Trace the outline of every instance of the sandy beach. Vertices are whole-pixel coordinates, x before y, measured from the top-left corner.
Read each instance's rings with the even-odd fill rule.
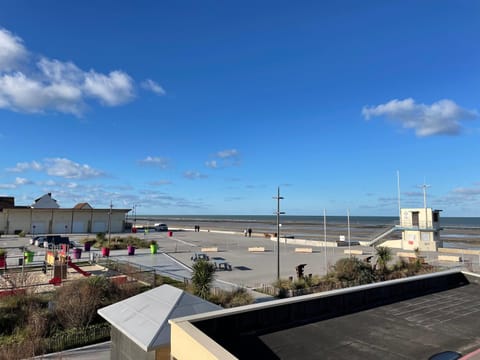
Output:
[[[167,225],[173,229],[178,229],[193,230],[195,225],[199,225],[201,230],[224,231],[228,231],[243,234],[244,229],[252,228],[252,233],[256,236],[261,236],[265,234],[274,234],[278,231],[276,223],[268,222],[217,221],[197,220],[195,223],[190,220],[176,220],[174,221],[168,221]],[[300,239],[323,241],[334,242],[339,241],[342,235],[347,241],[349,232],[347,224],[340,224],[338,223],[326,224],[324,233],[323,224],[301,223],[287,223],[282,224],[280,229],[281,237],[285,236]],[[476,228],[450,228],[446,227],[441,232],[441,237],[448,247],[458,246],[462,248],[480,248],[480,229]],[[361,224],[350,224],[350,238],[352,242],[357,241],[368,241],[390,228],[392,224],[377,225]],[[401,239],[401,231],[389,234],[388,239]],[[146,221],[138,220],[137,225],[147,226],[152,224]]]

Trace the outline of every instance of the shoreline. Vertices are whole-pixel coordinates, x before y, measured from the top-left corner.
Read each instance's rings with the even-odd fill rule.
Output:
[[[277,233],[277,225],[270,222],[232,221],[228,220],[224,221],[216,219],[212,221],[205,219],[196,222],[191,219],[180,220],[165,222],[169,228],[176,228],[194,231],[195,225],[199,225],[201,230],[205,230],[231,232],[242,234],[245,229],[251,228],[252,232],[255,237],[270,235]],[[292,237],[299,239],[333,242],[338,241],[342,235],[348,242],[348,229],[347,224],[341,224],[337,223],[327,224],[325,229],[317,224],[295,223],[285,223],[284,221],[280,230],[280,236]],[[452,244],[460,244],[464,247],[480,247],[480,229],[474,228],[445,227],[441,232],[441,238],[450,248]],[[377,225],[359,224],[350,224],[350,238],[352,242],[357,241],[369,241],[392,226],[392,224]],[[146,220],[141,220],[137,218],[136,226],[153,226],[153,222]],[[401,239],[401,232],[399,231],[390,235],[388,238],[392,240]]]

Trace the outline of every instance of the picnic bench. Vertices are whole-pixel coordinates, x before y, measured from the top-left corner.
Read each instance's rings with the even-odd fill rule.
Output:
[[[200,260],[209,261],[209,256],[207,254],[203,253],[193,253],[195,254],[191,256],[191,260],[195,262]]]
[[[232,266],[226,261],[222,260],[214,260],[215,268],[217,270],[221,270],[230,271],[232,270]]]

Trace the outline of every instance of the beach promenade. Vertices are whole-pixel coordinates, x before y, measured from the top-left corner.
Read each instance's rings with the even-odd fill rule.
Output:
[[[227,261],[232,267],[231,271],[216,271],[215,286],[226,289],[243,286],[251,290],[265,284],[270,286],[277,278],[277,242],[267,238],[262,234],[254,234],[250,237],[245,237],[243,233],[223,230],[203,230],[197,232],[188,229],[173,229],[172,233],[162,232],[137,233],[136,236],[157,241],[160,253],[152,255],[148,249],[137,249],[134,256],[128,256],[126,250],[115,250],[111,252],[111,258],[154,269],[157,273],[181,280],[191,278],[192,255],[206,249],[217,251],[204,251],[213,260]],[[298,252],[294,250],[304,247],[286,243],[281,238],[280,251],[280,278],[296,277],[295,267],[300,264],[305,264],[305,274],[324,275],[327,268],[334,264],[338,259],[350,256],[344,252],[349,246],[337,247],[325,246],[321,241],[317,247],[312,247],[312,252]],[[45,250],[28,244],[28,238],[10,237],[0,238],[0,246],[9,248],[9,256],[21,255],[19,247],[24,246],[35,252],[34,262],[39,263],[43,260]],[[60,353],[62,358],[92,358],[109,359],[109,343]],[[352,250],[362,251],[362,255],[354,255],[362,259],[374,255],[374,247],[352,246]],[[439,264],[437,258],[439,253],[421,253],[430,264]],[[89,260],[93,255],[100,256],[100,251],[82,252],[82,260]],[[268,301],[269,297],[260,293],[252,291],[257,302]],[[479,255],[469,255],[464,257],[478,268]],[[439,265],[446,267],[464,267],[462,263],[446,262]],[[69,235],[72,240],[78,242],[88,235]],[[249,248],[263,248],[264,251],[249,251]],[[16,265],[11,257],[9,266]],[[401,250],[393,250],[394,255]],[[126,237],[132,234],[121,234]],[[49,358],[56,358],[54,354]]]
[[[156,272],[179,280],[190,279],[191,275],[192,257],[195,253],[206,252],[212,261],[226,261],[232,266],[232,271],[219,270],[215,273],[216,280],[223,284],[223,288],[234,287],[238,285],[250,288],[259,287],[263,284],[270,285],[277,279],[277,241],[266,238],[263,234],[255,233],[250,237],[245,237],[243,233],[223,230],[203,230],[196,232],[188,229],[173,229],[171,237],[168,232],[158,232],[152,231],[147,234],[137,232],[136,237],[143,237],[148,240],[155,240],[159,245],[158,254],[151,255],[148,249],[137,249],[134,256],[127,256],[127,250],[111,250],[111,259],[118,259],[155,269]],[[296,266],[300,264],[306,264],[304,270],[305,275],[309,274],[322,276],[340,258],[348,257],[349,246],[333,247],[333,242],[318,242],[318,246],[307,246],[287,243],[294,240],[280,238],[280,277],[285,279],[291,277],[296,278]],[[29,245],[27,238],[11,237],[0,237],[0,246],[9,248],[8,266],[18,265],[16,257],[21,257],[20,247],[24,246],[35,253],[34,262],[40,262],[44,259],[45,249]],[[452,262],[438,262],[439,253],[433,252],[422,252],[421,254],[428,263],[448,268],[455,267],[462,267],[466,263]],[[358,253],[353,256],[363,259],[374,255],[375,248],[366,246],[352,245],[350,249]],[[460,254],[460,257],[478,271],[480,255]],[[89,260],[93,255],[100,256],[100,251],[82,252],[82,260]],[[70,239],[78,243],[87,235],[70,235]],[[403,251],[392,248],[393,254]],[[128,236],[132,234],[121,234],[121,236]],[[307,252],[300,252],[305,248]],[[92,239],[95,235],[89,235]]]

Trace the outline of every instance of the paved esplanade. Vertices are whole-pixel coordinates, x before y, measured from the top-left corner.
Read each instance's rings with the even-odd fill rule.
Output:
[[[215,275],[217,280],[215,285],[226,289],[230,288],[235,284],[251,288],[257,287],[261,284],[271,284],[276,280],[277,272],[277,242],[261,236],[246,237],[241,233],[202,231],[198,232],[178,230],[173,232],[171,237],[168,232],[161,232],[137,233],[136,237],[143,237],[147,240],[156,240],[159,246],[159,254],[150,255],[149,249],[137,249],[135,256],[127,256],[127,250],[119,250],[111,251],[111,257],[129,261],[136,264],[153,268],[156,272],[179,280],[190,279],[192,262],[190,258],[196,252],[200,252],[202,248],[218,248],[218,252],[207,252],[212,260],[223,260],[229,262],[232,267],[232,271],[217,271]],[[313,253],[296,253],[294,249],[306,246],[280,243],[280,272],[281,278],[296,277],[295,267],[300,264],[306,264],[304,274],[324,275],[327,268],[334,264],[338,259],[348,256],[344,252],[349,247],[329,247],[320,242],[318,247],[312,247]],[[18,247],[24,245],[35,253],[34,262],[43,261],[45,250],[28,244],[29,238],[12,237],[0,237],[0,243],[2,247],[9,247],[8,266],[17,265],[18,261],[14,256],[22,257],[22,253]],[[352,249],[363,250],[363,255],[356,256],[363,258],[374,255],[374,249],[370,247],[352,246]],[[436,253],[421,253],[429,263],[436,264]],[[70,235],[70,239],[78,243],[88,235]],[[250,247],[263,247],[265,252],[249,252]],[[82,252],[82,260],[88,260],[91,255],[87,252]],[[458,263],[442,264],[448,266],[458,266]],[[472,259],[474,263],[478,263],[478,258]],[[127,236],[133,234],[121,234]]]

